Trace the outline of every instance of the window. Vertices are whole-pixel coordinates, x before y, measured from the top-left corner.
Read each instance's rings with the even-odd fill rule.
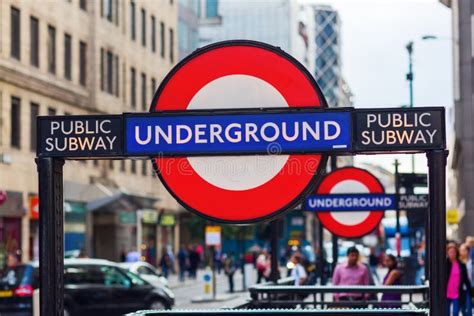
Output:
[[[56,109],[55,109],[51,107],[49,107],[48,110],[48,115],[51,116],[55,116],[56,114]]]
[[[80,0],[79,3],[80,8],[85,11],[87,11],[87,0]]]
[[[39,104],[31,102],[30,107],[30,147],[31,151],[36,151],[37,141],[36,133],[37,127],[37,117],[39,114]]]
[[[136,73],[135,68],[132,67],[130,73],[130,87],[131,91],[130,92],[131,106],[132,108],[136,108]]]
[[[147,74],[143,73],[141,75],[141,92],[142,106],[143,110],[146,110],[147,106],[147,101],[146,84],[146,75]]]
[[[11,99],[11,147],[20,149],[21,145],[21,114],[20,110],[21,102],[20,98],[12,96]]]
[[[101,91],[104,91],[105,85],[105,75],[104,58],[104,50],[105,49],[101,48],[100,59],[100,85]]]
[[[153,99],[156,88],[156,80],[157,79],[153,78],[151,80],[151,99]]]
[[[117,55],[114,58],[114,62],[115,66],[114,71],[115,92],[115,96],[119,97],[119,59]]]
[[[48,26],[48,40],[47,44],[48,50],[48,71],[53,74],[57,73],[56,72],[56,41],[55,43],[56,37],[56,30],[53,26],[49,25]]]
[[[134,40],[136,39],[136,17],[135,8],[135,4],[132,0],[130,3],[130,24],[131,30],[130,28],[131,35],[131,39]]]
[[[102,10],[101,8],[102,16],[104,16],[108,21],[112,22],[113,20],[113,9],[112,0],[103,0],[101,1],[102,5]]]
[[[20,28],[20,10],[14,7],[11,7],[11,57],[15,58],[19,60],[20,60],[21,29]]]
[[[169,31],[169,40],[170,52],[169,50],[170,62],[173,63],[174,61],[174,33],[173,29],[170,28]]]
[[[114,19],[115,25],[119,26],[119,9],[118,0],[114,0],[114,14],[115,18]]]
[[[120,171],[124,172],[125,170],[125,160],[121,160],[120,163]]]
[[[135,160],[131,160],[131,173],[135,174],[136,172],[136,162]]]
[[[71,37],[69,34],[65,34],[64,37],[64,75],[65,79],[70,80],[71,80],[72,75],[71,74],[71,64],[72,60],[71,53],[72,55],[71,41]]]
[[[154,16],[151,16],[151,44],[152,52],[156,52],[156,21]]]
[[[145,9],[141,9],[141,28],[142,42],[142,46],[146,47],[146,13]]]
[[[161,57],[165,58],[165,26],[163,22],[160,22],[160,51]]]
[[[39,23],[38,19],[32,16],[30,18],[30,63],[32,66],[39,67]]]
[[[107,92],[111,94],[113,94],[113,54],[109,51],[107,51]]]
[[[79,46],[79,61],[80,65],[79,70],[79,82],[82,86],[86,86],[87,76],[87,47],[86,43],[81,41]]]
[[[142,175],[145,176],[147,175],[147,160],[143,160],[142,163]]]
[[[110,170],[113,170],[114,168],[114,160],[109,160],[109,166]]]
[[[216,0],[206,0],[206,18],[214,18],[218,17],[218,1]]]

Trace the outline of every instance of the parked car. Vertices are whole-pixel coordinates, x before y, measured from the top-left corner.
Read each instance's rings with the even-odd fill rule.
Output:
[[[168,287],[168,280],[161,274],[150,264],[146,262],[138,261],[140,262],[132,262],[120,263],[119,265],[124,268],[138,275],[143,279],[153,285],[158,286],[163,286]]]
[[[64,299],[65,311],[64,316],[87,315],[119,315],[145,309],[170,309],[174,304],[174,295],[169,288],[163,286],[159,287],[152,285],[135,274],[122,268],[117,264],[106,260],[94,259],[65,259],[64,276],[65,295]],[[0,315],[32,315],[32,298],[33,290],[39,287],[39,278],[38,263],[21,264],[13,268],[8,268],[0,274]]]

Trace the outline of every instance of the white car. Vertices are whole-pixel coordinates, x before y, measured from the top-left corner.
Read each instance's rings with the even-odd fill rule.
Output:
[[[146,262],[138,261],[140,262],[128,262],[118,264],[122,267],[138,275],[143,279],[154,286],[163,287],[169,287],[167,279],[159,273],[157,271],[152,265]]]

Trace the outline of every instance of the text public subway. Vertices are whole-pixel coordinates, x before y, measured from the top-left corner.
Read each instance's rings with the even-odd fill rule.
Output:
[[[44,149],[47,152],[64,152],[87,151],[108,151],[113,149],[117,140],[117,136],[112,134],[112,121],[107,119],[103,120],[90,120],[65,120],[51,121],[48,126]]]

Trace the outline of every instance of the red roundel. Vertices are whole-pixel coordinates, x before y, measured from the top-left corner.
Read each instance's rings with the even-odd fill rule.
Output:
[[[334,171],[327,175],[321,182],[315,194],[340,194],[363,193],[384,193],[385,191],[383,186],[377,178],[369,172],[363,169],[352,167],[346,167]],[[324,227],[334,234],[342,237],[353,238],[365,235],[373,231],[379,224],[384,214],[384,211],[379,211],[339,212],[318,212],[317,214]]]
[[[276,47],[252,41],[228,41],[210,45],[195,52],[178,64],[166,77],[155,95],[150,111],[213,109],[223,109],[277,107],[326,107],[326,103],[314,79],[297,61]],[[156,156],[153,160],[157,172],[168,191],[186,208],[210,220],[229,223],[249,223],[271,218],[289,209],[299,203],[303,194],[308,192],[317,180],[318,170],[325,165],[326,157],[321,155],[262,155],[255,156],[186,157],[160,158]]]

